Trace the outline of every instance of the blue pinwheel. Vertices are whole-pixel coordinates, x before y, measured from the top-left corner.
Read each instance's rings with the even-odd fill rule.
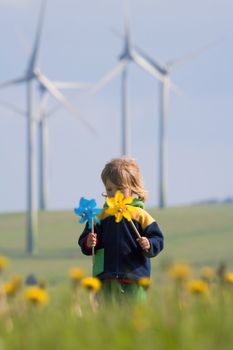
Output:
[[[88,227],[91,229],[93,229],[93,223],[94,221],[98,223],[99,223],[99,220],[96,214],[101,214],[103,210],[96,208],[96,201],[93,199],[89,200],[84,198],[85,197],[81,197],[79,204],[79,207],[74,209],[75,214],[76,214],[82,217],[81,218],[79,221],[80,223],[84,223],[86,220],[88,223]]]

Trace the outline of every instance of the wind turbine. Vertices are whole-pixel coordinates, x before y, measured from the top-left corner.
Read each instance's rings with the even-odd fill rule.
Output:
[[[40,99],[38,109],[35,115],[35,120],[37,125],[38,133],[38,176],[39,200],[38,202],[39,206],[39,210],[43,211],[47,210],[48,184],[48,130],[47,119],[54,115],[57,110],[62,107],[49,110],[50,111],[46,110],[47,103],[49,91],[45,89],[43,85],[39,84],[38,89],[39,89]],[[88,83],[80,82],[53,81],[53,84],[57,87],[61,89],[77,89],[81,90],[90,88],[92,84]],[[1,100],[0,101],[0,105],[13,112],[25,118],[26,118],[26,112],[11,103]]]
[[[89,124],[83,119],[79,113],[46,76],[41,73],[40,69],[36,66],[43,22],[44,18],[45,8],[47,0],[42,0],[36,36],[34,44],[26,71],[26,72],[22,77],[5,82],[0,84],[0,89],[13,85],[22,83],[26,83],[27,95],[27,150],[28,154],[27,161],[27,231],[27,252],[34,255],[37,251],[37,213],[35,201],[35,184],[36,180],[35,171],[35,132],[36,122],[33,113],[33,80],[37,81],[56,99],[70,112],[80,120],[91,130],[93,130]]]
[[[137,47],[134,49],[158,72],[162,78],[159,81],[159,183],[159,199],[158,204],[159,208],[164,208],[167,204],[167,135],[166,131],[168,110],[169,92],[171,87],[175,92],[179,91],[171,82],[170,75],[176,68],[185,64],[189,61],[197,57],[209,49],[219,44],[220,40],[216,40],[203,47],[191,52],[184,56],[166,63],[162,64],[148,56],[144,51]]]
[[[37,120],[38,126],[39,160],[38,162],[39,168],[39,209],[43,211],[47,209],[48,185],[48,132],[47,120],[53,115],[56,110],[46,111],[46,107],[48,98],[49,91],[41,84],[39,84],[39,88],[40,100],[38,108],[38,116]],[[77,89],[81,90],[85,89],[90,88],[91,84],[90,83],[78,82],[53,81],[54,86],[60,89]]]
[[[117,65],[108,73],[91,89],[90,88],[89,96],[95,94],[99,91],[106,85],[114,78],[118,75],[122,74],[121,90],[122,108],[122,121],[121,119],[122,130],[121,155],[129,155],[130,151],[130,126],[128,108],[127,102],[128,100],[127,92],[128,82],[128,64],[132,61],[152,76],[157,79],[163,81],[163,77],[158,70],[151,65],[138,51],[132,48],[130,35],[128,15],[128,0],[125,0],[124,3],[124,44],[122,53],[119,57],[119,61]]]

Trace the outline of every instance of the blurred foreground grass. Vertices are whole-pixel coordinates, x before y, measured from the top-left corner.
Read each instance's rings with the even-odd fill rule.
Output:
[[[232,325],[233,321],[233,283],[227,285],[216,280],[210,284],[205,292],[197,293],[187,293],[184,282],[178,285],[175,281],[166,279],[160,284],[153,284],[149,290],[147,303],[133,303],[127,300],[122,303],[102,304],[94,310],[89,302],[90,292],[78,289],[75,294],[70,284],[52,286],[48,287],[49,301],[47,305],[30,304],[23,299],[21,293],[17,296],[9,298],[9,313],[2,316],[0,306],[0,350],[29,350],[52,349],[61,350],[86,349],[102,349],[106,346],[113,350],[140,350],[144,348],[151,350],[155,349],[160,350],[231,350],[233,341]],[[81,308],[81,315],[77,306]]]
[[[164,210],[151,210],[152,215],[156,218],[165,236],[165,249],[158,257],[152,260],[152,284],[149,290],[147,303],[132,303],[128,301],[122,304],[101,305],[95,311],[90,300],[91,293],[86,290],[78,288],[78,292],[73,289],[67,271],[74,266],[78,266],[89,274],[91,270],[91,258],[82,255],[76,242],[83,228],[78,222],[77,218],[72,212],[51,212],[39,214],[39,252],[37,256],[31,257],[25,253],[25,214],[0,214],[0,256],[6,256],[11,262],[2,272],[2,285],[13,275],[18,274],[22,276],[33,274],[43,282],[50,301],[45,305],[37,305],[28,303],[23,296],[25,286],[14,296],[5,297],[0,288],[0,350],[25,350],[54,349],[58,350],[89,349],[99,350],[106,346],[113,350],[139,350],[143,348],[161,350],[227,350],[232,348],[233,338],[232,326],[233,322],[233,256],[232,252],[233,242],[233,205],[215,205],[172,208]],[[224,282],[219,274],[212,277],[204,288],[200,282],[201,267],[208,266],[218,269],[220,263],[224,263],[231,276],[228,283]],[[191,291],[186,288],[187,277],[191,282],[198,278],[199,291]],[[166,270],[173,262],[186,262],[173,271],[173,277],[169,276]],[[187,264],[192,266],[191,272]],[[181,281],[176,279],[182,275]]]

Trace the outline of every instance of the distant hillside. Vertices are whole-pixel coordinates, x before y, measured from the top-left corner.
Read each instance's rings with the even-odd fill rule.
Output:
[[[227,197],[223,199],[211,198],[213,199],[205,199],[198,201],[192,203],[192,205],[201,205],[218,204],[233,204],[233,197],[229,197],[231,196]]]

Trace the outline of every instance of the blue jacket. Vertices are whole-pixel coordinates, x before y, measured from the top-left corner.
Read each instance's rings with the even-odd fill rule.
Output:
[[[132,220],[141,236],[144,236],[148,238],[150,243],[150,250],[147,252],[143,251],[139,244],[136,242],[137,236],[131,224],[125,218],[117,224],[115,221],[115,217],[106,214],[104,210],[100,217],[100,223],[95,225],[95,232],[97,235],[97,244],[95,248],[95,263],[93,269],[93,275],[96,276],[102,280],[119,278],[120,279],[129,279],[135,281],[142,277],[149,277],[151,268],[150,265],[150,258],[156,256],[163,248],[163,235],[156,221],[143,208],[139,207],[137,202],[137,208],[131,213]],[[87,225],[84,230],[79,239],[79,244],[83,253],[86,255],[91,255],[91,249],[87,247],[86,243],[88,234],[90,230]]]

